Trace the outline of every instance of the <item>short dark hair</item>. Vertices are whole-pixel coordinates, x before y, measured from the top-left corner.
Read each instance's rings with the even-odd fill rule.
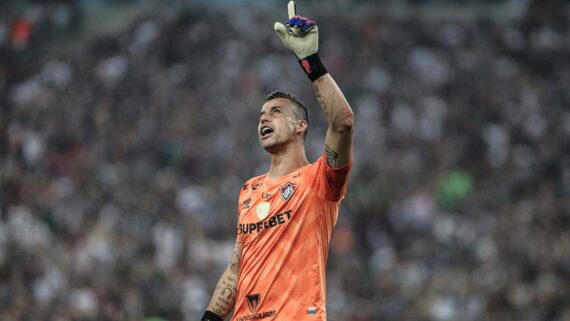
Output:
[[[307,134],[308,130],[309,118],[308,111],[306,107],[302,101],[298,97],[291,93],[287,93],[279,90],[275,90],[265,96],[265,102],[278,98],[284,98],[289,100],[294,103],[295,107],[295,114],[299,120],[300,119],[307,121],[307,129],[304,134],[303,139],[306,139]]]

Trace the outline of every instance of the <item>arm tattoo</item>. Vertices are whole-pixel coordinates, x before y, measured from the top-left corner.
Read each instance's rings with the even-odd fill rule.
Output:
[[[332,168],[336,168],[337,161],[338,157],[339,156],[337,152],[333,150],[327,145],[325,143],[325,149],[326,157],[328,165]]]
[[[241,243],[236,243],[230,263],[220,279],[215,290],[208,309],[213,312],[224,318],[231,311],[235,304],[235,299],[237,292],[238,275],[239,271],[239,265],[241,258]]]
[[[217,287],[209,307],[214,312],[220,316],[225,317],[231,310],[235,304],[235,298],[237,287],[237,281],[235,277],[230,274],[228,275],[224,274]]]
[[[327,112],[328,107],[327,103],[325,99],[321,93],[319,89],[320,82],[322,82],[322,78],[318,78],[320,79],[317,79],[314,85],[314,90],[316,98],[321,108],[327,117],[329,116]]]
[[[237,268],[238,267],[241,260],[241,253],[240,248],[241,244],[236,242],[236,244],[234,248],[232,257],[230,263],[230,270],[233,270]]]
[[[235,291],[230,288],[231,287],[226,287],[222,290],[221,295],[226,299],[230,299]]]

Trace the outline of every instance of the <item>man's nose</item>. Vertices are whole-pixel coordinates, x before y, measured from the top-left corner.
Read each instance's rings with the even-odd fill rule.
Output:
[[[260,123],[263,124],[267,122],[269,122],[270,118],[269,115],[265,114],[261,115],[260,119]]]

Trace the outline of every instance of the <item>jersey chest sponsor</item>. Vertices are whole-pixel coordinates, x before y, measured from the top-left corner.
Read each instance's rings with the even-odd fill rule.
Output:
[[[291,218],[292,214],[292,210],[287,210],[280,213],[275,214],[266,220],[253,223],[238,223],[238,235],[256,234],[260,233],[265,230],[273,228],[287,223]]]
[[[240,205],[240,221],[238,225],[238,235],[251,234],[258,234],[265,230],[271,229],[287,223],[290,220],[295,209],[291,207],[299,202],[303,195],[297,191],[299,184],[296,180],[283,182],[284,183],[267,188],[263,182],[253,184],[242,197]]]

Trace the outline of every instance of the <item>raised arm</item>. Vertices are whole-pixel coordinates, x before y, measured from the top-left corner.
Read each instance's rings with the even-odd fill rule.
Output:
[[[352,148],[353,126],[353,113],[351,108],[340,89],[330,74],[327,73],[313,82],[314,91],[320,106],[327,118],[329,127],[327,131],[325,143],[325,149],[328,165],[333,168],[338,168],[342,167],[350,162]]]
[[[276,22],[274,27],[284,45],[296,54],[303,69],[313,83],[315,94],[318,101],[327,118],[329,126],[327,132],[325,149],[328,165],[333,168],[339,168],[349,163],[351,158],[353,127],[353,112],[339,87],[323,65],[317,53],[318,49],[318,28],[314,22],[304,17],[296,15],[296,7],[294,1],[289,1],[288,10],[289,19],[286,25]]]
[[[206,312],[200,321],[222,321],[230,312],[234,308],[235,302],[240,263],[241,259],[242,245],[240,242],[236,242],[230,261],[226,269],[223,273],[218,282]]]

